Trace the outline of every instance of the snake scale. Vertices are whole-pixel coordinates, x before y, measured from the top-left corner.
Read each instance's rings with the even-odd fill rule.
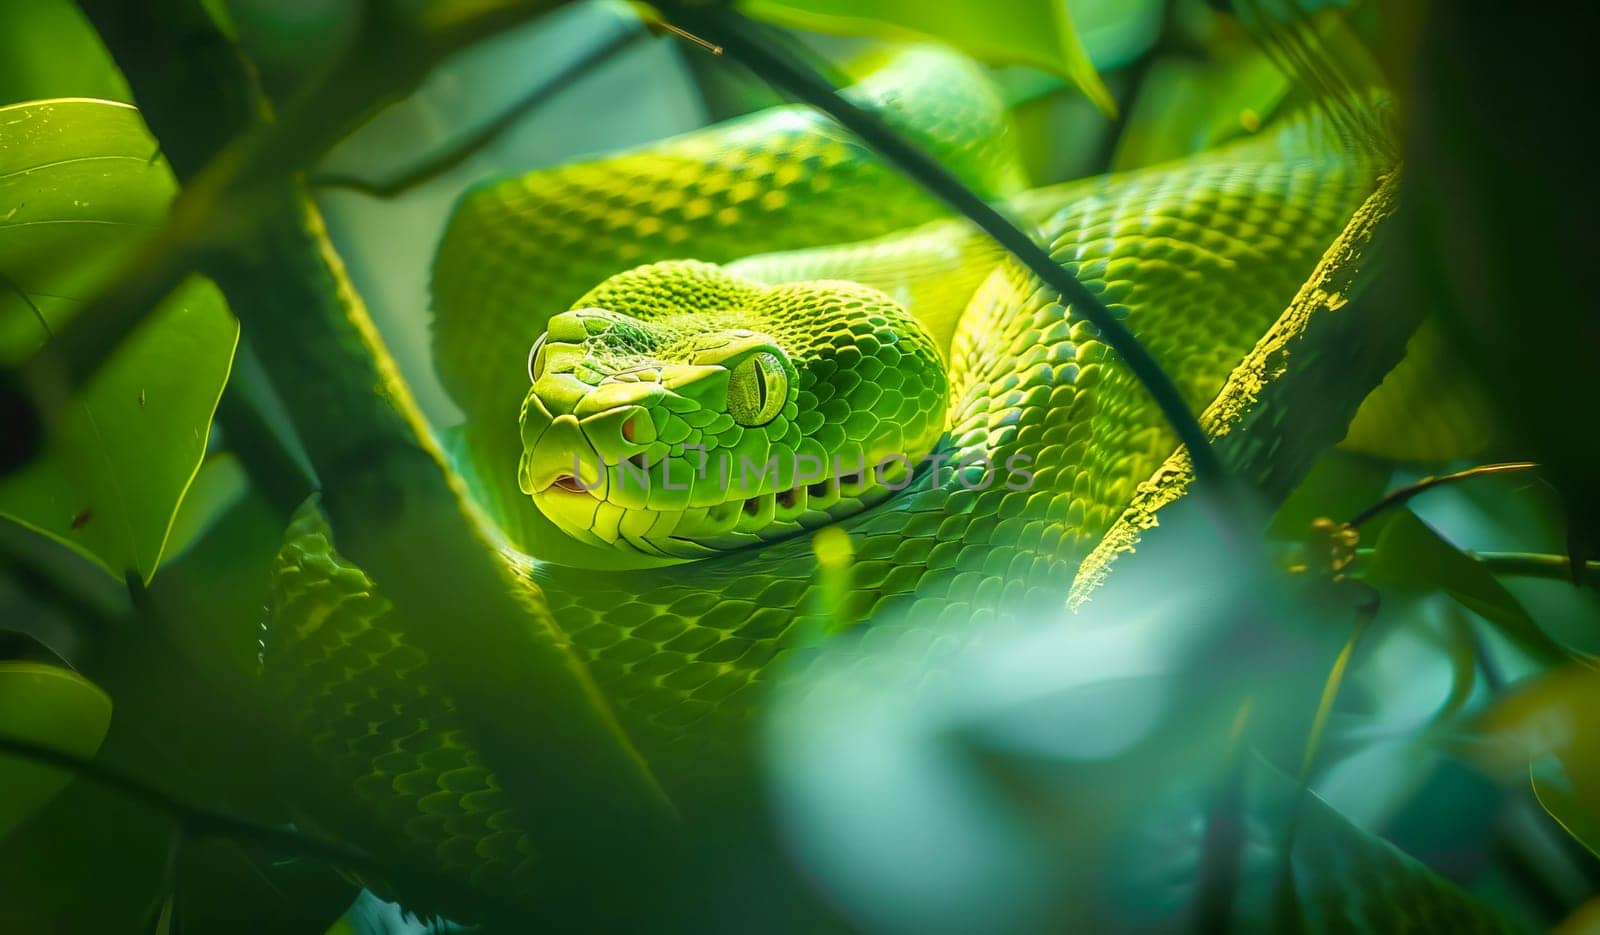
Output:
[[[942,650],[946,628],[1059,609],[1079,564],[1175,442],[1153,403],[1086,322],[998,249],[816,112],[785,105],[630,151],[486,183],[463,197],[442,240],[434,273],[436,366],[468,419],[458,460],[508,539],[507,557],[542,588],[556,620],[669,794],[739,756],[763,691],[797,647],[843,626],[871,626],[869,643]],[[944,161],[980,194],[1001,200],[1145,342],[1197,411],[1280,313],[1388,164],[1312,112],[1183,162],[1027,191],[1002,100],[978,67],[950,53],[919,48],[899,54],[846,93]],[[303,803],[316,823],[363,846],[431,869],[459,886],[439,906],[468,915],[474,892],[516,902],[540,867],[539,841],[470,747],[446,696],[428,684],[428,659],[386,624],[387,603],[362,572],[338,556],[323,520],[309,507],[296,519],[277,562],[263,649],[264,675],[339,801]],[[698,468],[701,453],[781,466],[756,478]],[[819,572],[818,530],[850,559],[831,573]],[[821,456],[821,475],[783,467],[802,455]],[[629,487],[635,470],[653,472],[654,484]]]

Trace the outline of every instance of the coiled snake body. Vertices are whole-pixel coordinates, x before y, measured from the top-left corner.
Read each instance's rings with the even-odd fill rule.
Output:
[[[669,793],[737,751],[774,662],[800,642],[843,625],[870,625],[875,639],[938,648],[942,628],[1061,606],[1079,564],[1174,445],[1173,435],[1134,378],[1059,297],[824,119],[786,106],[621,155],[541,170],[469,192],[446,231],[435,269],[437,366],[468,418],[460,462],[513,545],[561,565],[514,558],[542,588],[558,623]],[[849,92],[1037,229],[1055,257],[1128,322],[1198,410],[1275,319],[1385,168],[1380,158],[1345,143],[1314,114],[1180,163],[1025,192],[1001,103],[975,67],[944,52],[910,51]],[[318,516],[304,512],[278,560],[263,660],[268,682],[312,747],[319,772],[355,795],[316,817],[340,835],[436,869],[472,888],[514,896],[538,866],[538,844],[455,726],[450,699],[428,688],[427,659],[384,624],[386,605],[361,572],[338,557]],[[849,564],[822,582],[812,532],[838,529]],[[715,466],[726,464],[779,462],[776,473],[753,477]],[[786,467],[816,455],[821,473]]]

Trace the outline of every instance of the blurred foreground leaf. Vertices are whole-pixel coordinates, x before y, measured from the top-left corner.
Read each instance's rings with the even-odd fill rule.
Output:
[[[1289,598],[1266,600],[1272,578],[1238,574],[1213,543],[1164,541],[1194,565],[1125,565],[1150,577],[1115,579],[1078,613],[1026,622],[983,621],[981,641],[957,626],[917,639],[917,626],[832,639],[797,682],[780,682],[768,725],[767,748],[780,820],[796,859],[855,923],[867,929],[1073,931],[1499,932],[1510,927],[1493,909],[1413,857],[1357,826],[1272,764],[1297,759],[1329,657],[1326,635],[1333,617]],[[1212,829],[1227,824],[1233,846],[1218,846]],[[1295,829],[1287,879],[1282,858],[1289,828]],[[1234,789],[1226,810],[1218,805],[1224,785]],[[1237,755],[1240,744],[1263,755]]]
[[[1296,803],[1287,791],[1294,785],[1285,776],[1260,763],[1256,781],[1263,784],[1255,804],[1256,813],[1278,828],[1284,827],[1291,808],[1298,810],[1291,865],[1294,894],[1292,904],[1278,903],[1277,930],[1288,928],[1282,912],[1291,905],[1298,911],[1297,930],[1305,932],[1410,932],[1423,933],[1514,932],[1508,921],[1453,883],[1385,840],[1359,829],[1320,799],[1308,793]]]
[[[1382,589],[1389,587],[1413,591],[1443,590],[1463,606],[1487,619],[1503,635],[1536,659],[1549,664],[1570,658],[1570,653],[1544,632],[1509,591],[1495,577],[1487,567],[1447,541],[1410,510],[1402,510],[1382,528],[1364,577]]]
[[[1113,158],[1113,171],[1127,170],[1180,158],[1208,149],[1232,138],[1258,131],[1274,114],[1290,89],[1290,81],[1262,51],[1248,47],[1225,61],[1197,62],[1179,58],[1165,59],[1152,66]]]
[[[131,571],[147,582],[160,561],[175,514],[205,452],[211,419],[230,369],[238,327],[211,283],[194,277],[166,299],[96,373],[51,429],[44,453],[21,470],[0,480],[0,512],[85,554],[119,577]],[[108,272],[162,219],[177,186],[135,109],[121,104],[60,99],[0,108],[0,361],[15,362],[34,352],[91,297]]]
[[[1573,785],[1559,759],[1555,757],[1543,757],[1530,764],[1530,779],[1535,796],[1543,808],[1576,840],[1596,856],[1600,858],[1600,795],[1594,795],[1598,790],[1583,790],[1590,794],[1586,799]]]
[[[1513,776],[1526,769],[1539,803],[1565,830],[1586,847],[1600,857],[1600,672],[1586,665],[1576,664],[1525,681],[1487,712],[1479,727],[1491,743],[1488,754],[1492,765]]]
[[[1074,84],[1106,114],[1114,113],[1117,105],[1094,68],[1062,0],[1000,0],[987,4],[926,2],[922,0],[741,0],[738,7],[749,16],[786,26],[826,33],[873,36],[888,39],[934,38],[988,62],[1027,64],[1058,75]]]
[[[31,662],[0,662],[0,735],[42,745],[82,757],[92,757],[99,748],[110,726],[112,700],[99,688],[70,669]],[[72,780],[71,773],[25,761],[0,752],[0,839],[54,797]]]

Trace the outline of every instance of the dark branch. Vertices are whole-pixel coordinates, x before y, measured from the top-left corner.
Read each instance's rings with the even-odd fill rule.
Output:
[[[1446,475],[1425,478],[1415,483],[1391,492],[1347,521],[1348,526],[1356,528],[1391,508],[1401,505],[1418,495],[1439,486],[1451,484],[1481,476],[1528,471],[1538,467],[1535,462],[1507,462],[1485,465]]]
[[[592,70],[600,67],[649,34],[630,28],[624,29],[565,68],[514,103],[497,117],[452,145],[392,179],[381,181],[371,181],[354,175],[333,173],[313,175],[310,181],[314,188],[346,189],[382,199],[392,198],[459,166],[491,144],[510,128]]]
[[[764,39],[743,16],[725,7],[706,7],[670,0],[654,3],[675,23],[724,48],[728,57],[741,63],[778,89],[828,114],[919,185],[980,227],[1066,300],[1069,305],[1098,329],[1102,339],[1116,352],[1149,393],[1190,454],[1197,480],[1203,484],[1220,483],[1225,473],[1194,413],[1189,410],[1175,384],[1123,322],[1116,318],[1099,298],[1052,258],[1049,253],[926,152],[894,131],[877,115],[845,100],[812,69]]]
[[[340,843],[307,835],[289,828],[264,824],[190,805],[155,787],[86,758],[19,738],[0,735],[0,754],[18,758],[67,771],[79,777],[111,789],[130,800],[177,821],[187,834],[225,837],[252,842],[282,854],[318,860],[358,873],[378,878],[393,876],[365,852]]]
[[[1571,559],[1564,555],[1514,552],[1468,552],[1470,556],[1484,565],[1494,574],[1508,576],[1558,580],[1571,584],[1574,579]],[[1591,575],[1600,574],[1600,560],[1591,560],[1586,563],[1586,570]],[[1591,582],[1598,579],[1588,578]]]

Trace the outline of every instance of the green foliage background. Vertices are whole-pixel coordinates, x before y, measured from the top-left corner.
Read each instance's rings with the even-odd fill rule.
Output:
[[[1557,245],[1583,239],[1543,187],[1569,176],[1574,140],[1554,135],[1536,148],[1555,167],[1544,181],[1506,172],[1535,158],[1511,149],[1470,160],[1466,191],[1420,188],[1405,226],[1403,295],[1437,311],[1413,351],[1434,359],[1435,407],[1397,413],[1375,396],[1363,425],[1380,442],[1413,432],[1417,456],[1401,463],[1343,450],[1327,455],[1271,520],[1266,542],[1318,599],[1284,601],[1286,637],[1321,679],[1349,641],[1349,667],[1306,764],[1260,761],[1228,747],[1230,707],[1165,670],[1105,702],[1101,678],[1054,673],[1019,696],[979,657],[942,721],[896,703],[895,681],[820,680],[835,718],[773,719],[771,820],[789,831],[783,874],[805,873],[826,895],[790,879],[758,918],[806,927],[817,918],[887,929],[942,919],[937,880],[975,906],[1002,914],[1067,884],[1029,881],[1063,854],[1107,865],[1119,906],[1206,904],[1209,864],[1193,828],[1231,787],[1264,828],[1247,829],[1233,919],[1266,927],[1292,916],[1314,930],[1336,928],[1353,892],[1364,893],[1358,929],[1449,928],[1442,920],[1573,931],[1600,915],[1600,695],[1591,666],[1600,649],[1600,596],[1574,583],[1564,556],[1594,556],[1594,434],[1581,419],[1593,380],[1580,355],[1595,346],[1591,304],[1569,287],[1576,264],[1530,279],[1513,252],[1481,250],[1482,218]],[[233,452],[250,440],[212,429],[218,398],[230,425],[282,441],[290,473],[306,470],[283,413],[249,355],[233,360],[237,327],[210,283],[196,279],[168,299],[51,426],[46,454],[0,483],[0,734],[48,742],[154,784],[186,803],[279,825],[290,820],[271,781],[272,731],[250,707],[265,570],[282,530],[272,492],[248,484]],[[312,172],[335,242],[435,430],[446,432],[458,418],[428,364],[426,268],[450,205],[475,180],[668,136],[774,102],[773,91],[680,41],[642,38],[494,136],[469,158],[388,198],[347,183],[383,184],[491,123],[527,91],[637,22],[628,7],[580,2],[509,30],[442,62],[418,88],[349,134]],[[1065,8],[1040,3],[936,17],[937,5],[882,2],[840,28],[837,3],[750,3],[818,56],[839,63],[909,29],[954,41],[988,60],[1012,100],[1034,184],[1158,164],[1246,134],[1307,99],[1235,19],[1198,2],[1075,0]],[[155,144],[127,107],[54,98],[130,102],[128,87],[76,7],[63,0],[0,7],[0,363],[23,362],[123,264],[132,263],[177,190]],[[104,786],[0,757],[0,931],[228,931],[244,915],[261,931],[300,932],[334,930],[389,931],[412,925],[325,864],[243,840],[205,838],[172,853],[173,823]],[[1488,28],[1442,13],[1420,39],[1411,3],[1358,3],[1330,48],[1357,36],[1408,106],[1408,172],[1433,181],[1484,140],[1485,128],[1438,101],[1451,93],[1545,113],[1553,90],[1534,64],[1461,84],[1461,60]],[[364,36],[352,4],[214,3],[276,97],[286,100]],[[1028,744],[1029,728],[1067,720],[1108,744],[1153,744],[1196,789],[1169,802],[1139,796],[1115,758]],[[1477,462],[1528,457],[1547,467],[1438,487],[1362,525],[1356,544],[1333,541],[1318,518],[1349,519],[1396,488]],[[1226,579],[1235,591],[1276,593],[1280,581],[1193,560],[1177,579],[1132,575],[1131,594]],[[908,821],[942,820],[934,848],[983,858],[939,865],[913,828],[877,813],[888,795],[933,803]],[[1170,644],[1178,623],[1153,612],[1121,642],[1081,650],[1109,661]],[[1273,860],[1292,814],[1305,875],[1286,909]],[[1483,450],[1471,463],[1429,460],[1429,433],[1476,434]],[[878,771],[842,792],[819,766],[853,754]],[[52,210],[119,230],[30,230],[17,224]],[[954,755],[930,764],[928,737],[955,733]],[[954,789],[948,776],[974,768],[995,781]],[[1325,581],[1343,561],[1359,592]],[[1356,625],[1367,593],[1381,599],[1371,623]],[[1186,718],[1173,716],[1170,697],[1200,699]],[[1463,298],[1461,265],[1484,287]],[[735,828],[707,831],[710,842],[739,841]],[[884,868],[926,869],[909,883]],[[1508,283],[1531,293],[1511,307]],[[1317,796],[1296,805],[1301,778]],[[1526,308],[1549,314],[1530,328]]]

